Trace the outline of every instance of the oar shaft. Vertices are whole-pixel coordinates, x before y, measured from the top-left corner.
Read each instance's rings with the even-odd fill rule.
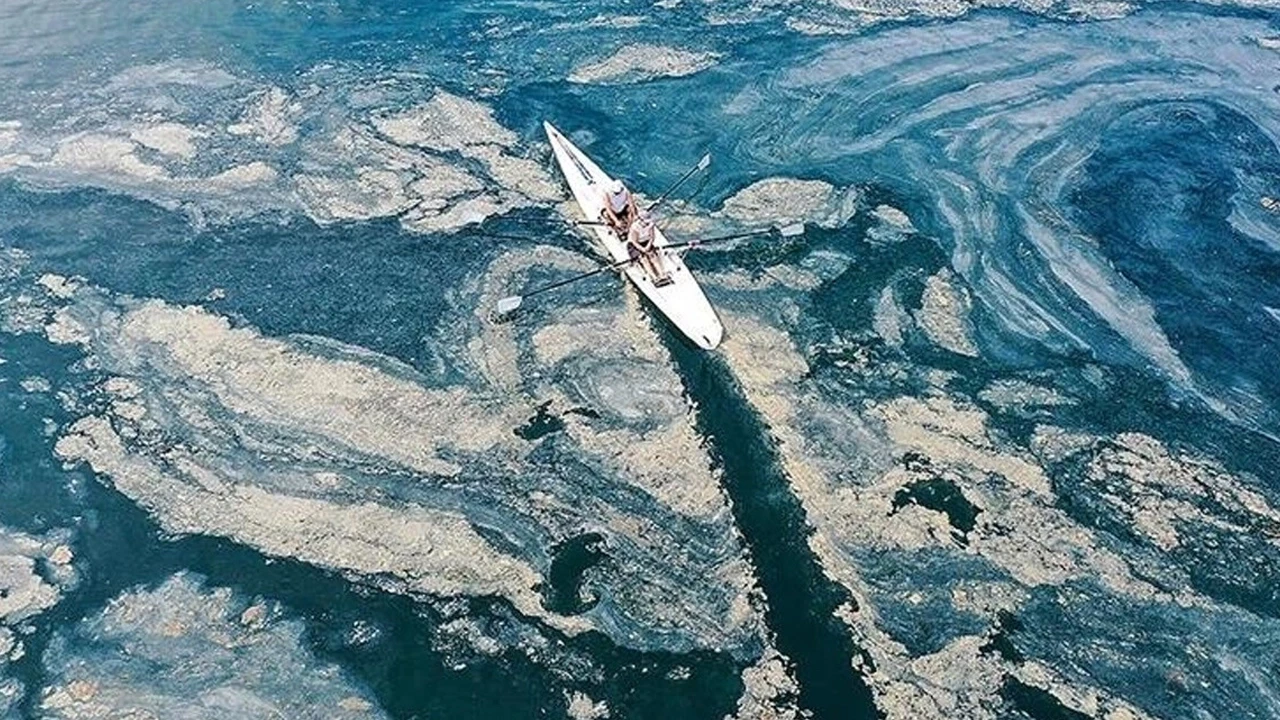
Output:
[[[664,250],[675,250],[694,247],[702,245],[764,235],[773,232],[772,228],[738,233],[723,236],[689,241],[668,245],[662,248]]]
[[[505,240],[510,240],[535,243],[541,242],[544,240],[536,237],[521,235],[490,232],[475,233],[475,237]]]
[[[640,258],[634,257],[603,265],[590,271],[538,287],[521,295],[516,295],[500,300],[497,306],[499,313],[509,313],[520,307],[524,299],[557,289],[578,281],[629,265]],[[706,244],[763,235],[777,231],[787,237],[803,231],[802,223],[783,228],[768,228],[685,242],[654,248],[660,252],[684,249]]]
[[[528,292],[523,293],[522,297],[526,298],[556,289],[564,286],[602,273],[632,263],[632,258],[627,260],[619,261],[605,265],[590,271],[542,286]]]
[[[662,203],[669,196],[685,183],[688,179],[701,170],[706,168],[710,162],[710,154],[705,154],[694,167],[689,170],[647,207],[647,211],[651,211]]]

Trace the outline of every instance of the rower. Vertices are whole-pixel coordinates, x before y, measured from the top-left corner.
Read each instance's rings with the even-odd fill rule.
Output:
[[[608,222],[620,238],[626,238],[633,220],[637,217],[638,212],[634,198],[621,181],[614,178],[606,187],[603,208],[601,212],[602,218]]]
[[[648,212],[641,211],[627,233],[627,248],[629,257],[634,260],[638,260],[643,263],[651,280],[656,287],[661,287],[674,282],[662,266],[659,249],[656,245],[656,235],[654,222]]]

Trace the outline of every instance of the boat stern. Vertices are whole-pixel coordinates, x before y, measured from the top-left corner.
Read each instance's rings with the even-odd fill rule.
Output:
[[[712,350],[716,349],[723,339],[724,329],[722,324],[717,318],[714,323],[709,325],[704,328],[694,336],[691,336],[697,345],[706,350]]]

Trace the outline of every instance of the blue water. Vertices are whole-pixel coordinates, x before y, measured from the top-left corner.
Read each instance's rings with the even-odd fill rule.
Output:
[[[0,717],[79,717],[46,699],[67,683],[66,653],[96,653],[93,617],[186,571],[242,602],[279,602],[279,623],[299,622],[300,674],[323,676],[388,717],[559,717],[601,701],[614,718],[721,718],[737,711],[747,669],[776,647],[794,684],[771,701],[825,718],[927,716],[893,698],[944,685],[969,702],[950,717],[1091,717],[1065,690],[1035,685],[1032,666],[1099,697],[1102,709],[1128,707],[1158,718],[1280,716],[1280,631],[1280,269],[1280,101],[1275,78],[1280,20],[1269,8],[1149,6],[1111,20],[988,9],[948,19],[920,3],[902,20],[874,22],[819,0],[761,8],[755,3],[249,3],[216,1],[188,8],[137,2],[13,3],[0,8],[0,247],[0,457],[0,556],[18,533],[71,547],[77,581],[61,581],[47,550],[35,567],[57,602],[1,624],[23,637],[24,653],[0,664],[22,692],[0,702]],[[545,296],[503,330],[492,330],[477,307],[515,286],[495,269],[539,248],[529,283],[567,276],[547,253],[591,266],[593,253],[557,216],[561,187],[540,130],[551,119],[598,161],[652,197],[709,151],[714,166],[663,212],[680,237],[773,220],[732,218],[734,197],[760,179],[803,179],[855,197],[852,215],[812,217],[802,240],[747,243],[687,258],[735,337],[764,326],[804,364],[786,383],[757,388],[777,357],[698,352],[642,303],[625,307],[609,275]],[[433,595],[331,558],[281,556],[200,517],[184,532],[167,531],[163,504],[132,497],[123,476],[62,459],[55,446],[81,418],[129,419],[102,388],[129,367],[154,427],[124,439],[125,453],[173,471],[186,449],[234,482],[316,500],[442,509],[465,519],[488,546],[539,571],[541,610],[591,626],[575,636],[495,590]],[[520,453],[442,452],[459,474],[440,477],[409,467],[357,433],[333,441],[290,406],[256,415],[233,402],[239,362],[225,345],[180,366],[181,333],[157,340],[115,322],[147,302],[194,307],[332,365],[348,361],[418,387],[467,389],[477,418],[519,397],[527,410],[500,435]],[[701,465],[713,467],[723,511],[692,518],[625,480],[633,469],[586,453],[593,438],[623,457],[622,429],[657,438],[665,427],[661,392],[639,391],[637,418],[620,411],[632,382],[669,376],[610,355],[605,337],[543,366],[538,328],[622,312],[633,354],[669,373]],[[1045,494],[1007,490],[998,471],[892,437],[881,409],[900,399],[954,402],[983,412],[984,441],[959,445],[1004,453],[1043,470]],[[1000,544],[1049,514],[1063,522],[1042,539],[1084,570],[1030,583],[1027,562]],[[963,292],[969,354],[928,328],[929,291],[942,276]],[[458,124],[402,137],[387,122],[444,98],[464,103]],[[948,681],[903,667],[968,637],[982,646]],[[79,345],[53,342],[58,309],[103,308]],[[582,76],[619,49],[677,53],[662,64]],[[1053,392],[1062,402],[1001,401],[991,383],[1018,379]],[[822,504],[839,490],[885,511],[848,518]],[[412,184],[460,174],[477,184],[439,199]],[[40,284],[45,273],[80,279],[78,295],[54,298]],[[1039,444],[1047,427],[1089,438],[1061,453]],[[407,417],[395,435],[431,447],[427,418]],[[317,469],[355,478],[353,490],[307,482]],[[729,589],[749,571],[750,603],[734,611]],[[778,219],[804,212],[802,193],[775,201]],[[927,546],[903,530],[923,516],[935,518]],[[886,205],[910,217],[912,231],[886,231]],[[900,338],[884,330],[886,297],[902,317]],[[467,221],[434,215],[485,200]],[[1148,436],[1173,458],[1132,451]],[[460,446],[480,430],[445,426]],[[815,23],[834,23],[848,33],[805,33]],[[1118,589],[1116,565],[1142,592]],[[760,624],[727,628],[736,611]]]
[[[1242,189],[1238,176],[1273,178],[1280,163],[1274,143],[1246,119],[1225,107],[1169,105],[1147,107],[1119,120],[1084,170],[1073,201],[1085,217],[1084,226],[1101,240],[1103,251],[1152,301],[1174,348],[1195,370],[1244,396],[1261,412],[1276,406],[1276,358],[1261,349],[1275,344],[1280,327],[1266,309],[1280,303],[1280,268],[1273,248],[1230,225],[1232,197]],[[1123,215],[1113,211],[1116,201],[1127,210]],[[1274,417],[1266,413],[1267,425],[1274,427]],[[1236,358],[1231,364],[1221,363],[1224,357]]]

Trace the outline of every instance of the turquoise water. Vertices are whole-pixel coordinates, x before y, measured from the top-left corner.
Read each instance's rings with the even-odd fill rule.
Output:
[[[1095,4],[1013,8],[689,1],[602,6],[547,3],[204,3],[190,9],[142,3],[5,4],[0,22],[0,717],[93,717],[104,708],[174,717],[871,717],[1277,717],[1280,656],[1280,383],[1280,96],[1274,75],[1280,32],[1270,7]],[[609,274],[540,297],[503,324],[488,319],[497,298],[596,267],[595,251],[563,221],[572,215],[540,125],[551,120],[605,168],[653,197],[709,151],[714,165],[661,212],[669,236],[686,239],[803,220],[806,234],[713,247],[686,257],[727,326],[723,348],[700,352]]]

